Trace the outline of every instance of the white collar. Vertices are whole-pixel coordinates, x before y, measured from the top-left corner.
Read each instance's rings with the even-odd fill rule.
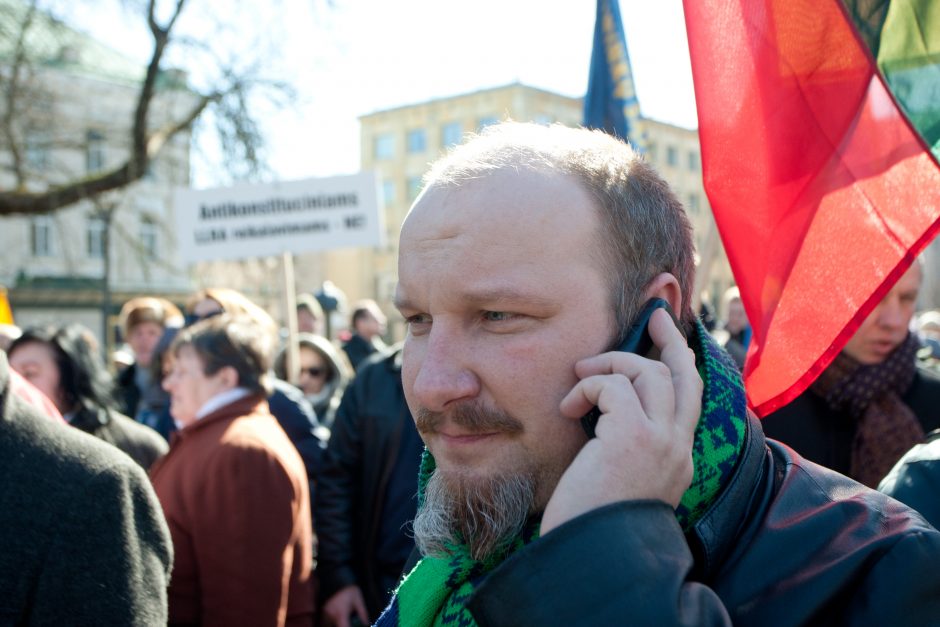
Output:
[[[212,397],[204,403],[197,413],[195,418],[198,420],[208,415],[225,406],[235,402],[252,394],[250,389],[242,387],[237,387],[222,392]]]

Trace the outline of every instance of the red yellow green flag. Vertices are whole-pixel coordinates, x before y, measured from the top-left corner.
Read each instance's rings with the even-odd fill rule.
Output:
[[[9,302],[6,289],[0,285],[0,324],[14,324],[12,312]]]
[[[800,394],[835,357],[870,311],[940,229],[940,168],[932,151],[940,147],[940,3],[923,0],[844,0],[684,0],[700,130],[705,187],[754,332],[744,375],[750,404],[760,416],[767,414]]]

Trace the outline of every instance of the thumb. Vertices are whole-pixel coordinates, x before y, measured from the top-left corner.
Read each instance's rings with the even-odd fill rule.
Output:
[[[354,601],[356,613],[364,625],[368,625],[370,623],[367,612],[365,607],[363,598],[360,596],[358,594]]]

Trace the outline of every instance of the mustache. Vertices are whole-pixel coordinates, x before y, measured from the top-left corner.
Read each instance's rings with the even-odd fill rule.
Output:
[[[418,408],[414,418],[417,430],[422,433],[436,433],[447,417],[454,424],[470,431],[482,433],[489,432],[520,433],[524,430],[522,423],[502,410],[487,408],[477,403],[459,404],[450,413],[435,412],[423,407]]]

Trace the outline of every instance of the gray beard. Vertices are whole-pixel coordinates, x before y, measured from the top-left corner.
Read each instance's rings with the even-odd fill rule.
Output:
[[[533,508],[537,482],[531,473],[521,473],[477,479],[450,473],[445,474],[436,469],[426,486],[424,503],[417,513],[413,526],[416,544],[423,555],[447,555],[449,546],[462,544],[468,547],[472,558],[477,561],[482,561],[506,550],[520,533]]]

